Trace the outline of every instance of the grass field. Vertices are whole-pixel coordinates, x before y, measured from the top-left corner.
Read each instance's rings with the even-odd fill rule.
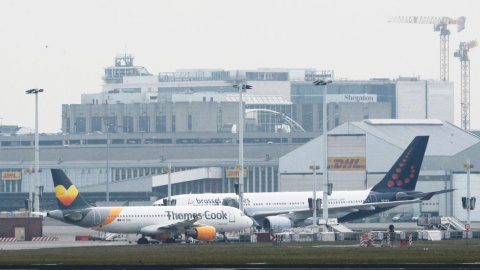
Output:
[[[216,243],[200,244],[138,245],[64,248],[60,249],[52,248],[33,250],[9,251],[0,251],[0,265],[43,265],[47,264],[94,265],[129,265],[172,264],[250,264],[254,263],[283,264],[361,264],[372,263],[376,264],[417,263],[471,263],[480,262],[480,239],[470,239],[467,247],[466,240],[451,240],[434,242],[430,241],[416,241],[410,248],[400,247],[398,241],[394,247],[378,247],[360,248],[356,242],[311,242],[283,243],[277,246],[270,243]]]

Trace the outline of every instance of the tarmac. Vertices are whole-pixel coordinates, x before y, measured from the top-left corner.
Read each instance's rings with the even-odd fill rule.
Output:
[[[127,241],[76,241],[76,236],[82,235],[100,236],[99,232],[94,230],[73,226],[65,225],[67,226],[43,226],[43,236],[57,237],[58,241],[26,241],[6,242],[2,242],[0,246],[0,250],[21,250],[34,249],[51,248],[74,247],[103,246],[125,245],[134,244],[134,242],[130,243]],[[136,238],[132,238],[132,240],[136,240]]]
[[[58,241],[28,241],[2,242],[0,246],[0,250],[21,250],[34,249],[51,248],[74,247],[105,246],[132,245],[136,245],[136,240],[141,236],[132,234],[126,236],[127,240],[119,241],[76,241],[76,236],[83,236],[87,235],[94,236],[101,236],[100,232],[94,230],[68,225],[43,225],[43,236],[57,237]],[[395,226],[395,230],[400,230],[409,231],[422,230],[422,227],[417,226],[417,224],[412,222],[408,223],[345,223],[346,226],[355,231],[369,232],[370,231],[384,231],[388,230],[389,225],[392,224]],[[480,230],[480,222],[471,223],[471,230]]]

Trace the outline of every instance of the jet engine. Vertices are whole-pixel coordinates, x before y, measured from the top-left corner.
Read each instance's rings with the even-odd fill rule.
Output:
[[[265,229],[269,229],[278,230],[292,228],[293,224],[292,220],[287,217],[277,216],[269,216],[263,219],[263,228]]]
[[[186,230],[185,235],[193,238],[199,240],[207,241],[209,240],[213,240],[216,234],[216,231],[214,227],[210,226],[201,226],[197,227],[194,227],[191,229]]]
[[[239,203],[238,199],[231,197],[227,197],[223,199],[222,205],[224,206],[228,206],[233,207],[238,209],[239,207]]]

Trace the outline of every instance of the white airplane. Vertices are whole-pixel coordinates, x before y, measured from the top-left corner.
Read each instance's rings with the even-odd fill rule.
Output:
[[[328,198],[329,218],[337,218],[339,223],[362,218],[386,211],[396,206],[405,204],[418,203],[424,200],[428,200],[434,195],[452,191],[446,190],[425,193],[415,190],[418,177],[429,136],[417,136],[410,144],[381,181],[373,187],[366,190],[344,191],[334,191]],[[265,229],[281,229],[307,225],[305,221],[313,216],[312,203],[313,192],[296,192],[244,193],[244,208],[247,215],[253,218]],[[228,205],[238,207],[238,195],[234,193],[218,193],[216,194],[187,194],[172,196],[172,201],[176,206],[183,205],[197,206]],[[160,199],[152,205],[161,206],[166,205],[166,199]],[[322,213],[323,206],[320,198],[317,204],[318,214]],[[317,191],[317,198],[323,197],[322,191]]]
[[[145,244],[149,242],[146,236],[169,243],[175,242],[175,238],[183,234],[198,240],[213,240],[217,232],[222,233],[232,231],[239,231],[251,227],[253,223],[252,219],[238,209],[227,206],[204,206],[200,207],[184,206],[155,207],[151,206],[135,207],[94,207],[87,203],[62,170],[58,169],[51,169],[59,210],[48,211],[45,216],[70,224],[105,232],[127,234],[139,234],[143,236],[137,240],[137,244]]]

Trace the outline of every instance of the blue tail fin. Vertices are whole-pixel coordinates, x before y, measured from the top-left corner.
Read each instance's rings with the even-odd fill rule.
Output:
[[[423,160],[429,137],[430,136],[416,136],[414,139],[395,163],[390,170],[380,182],[372,188],[372,191],[413,191],[416,185]]]
[[[54,183],[55,191],[58,205],[60,210],[71,209],[78,209],[87,208],[91,207],[79,193],[75,186],[72,183],[66,175],[61,169],[51,169],[52,176]]]

